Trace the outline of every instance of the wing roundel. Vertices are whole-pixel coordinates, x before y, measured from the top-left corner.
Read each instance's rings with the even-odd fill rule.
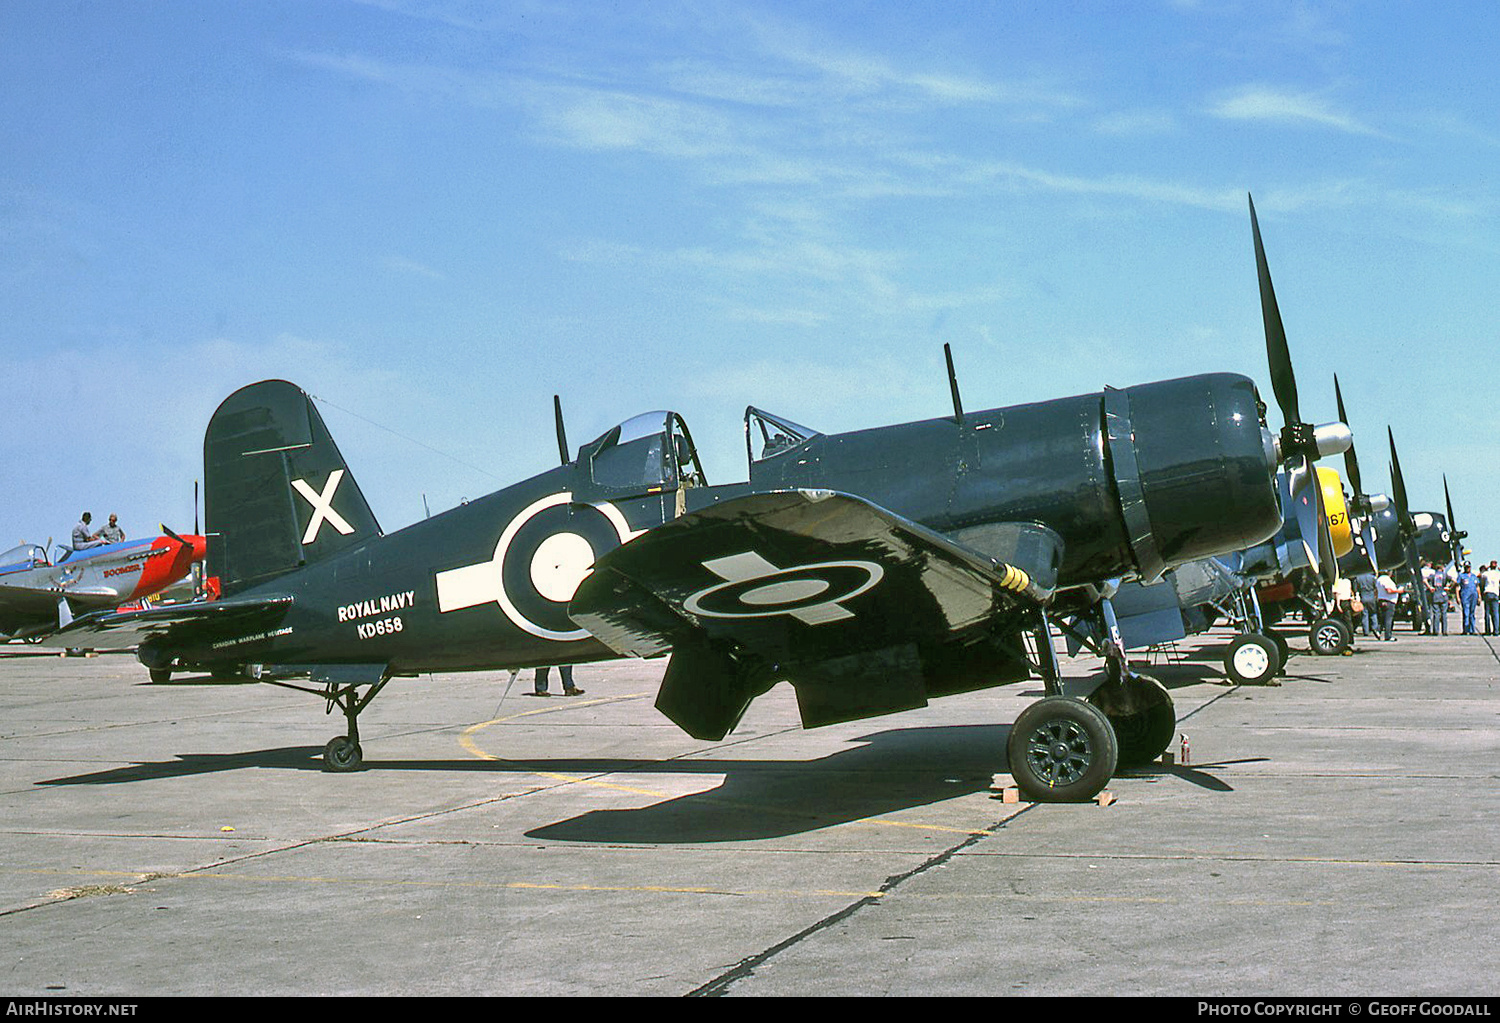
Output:
[[[791,491],[743,496],[681,517],[627,543],[599,560],[568,606],[571,618],[617,652],[638,657],[674,653],[657,706],[694,735],[725,735],[751,698],[783,678],[796,686],[805,725],[847,720],[926,704],[927,697],[1013,681],[1027,674],[1023,659],[990,643],[998,634],[1012,638],[1028,615],[1047,595],[1026,567],[1000,563],[857,497],[824,491]]]

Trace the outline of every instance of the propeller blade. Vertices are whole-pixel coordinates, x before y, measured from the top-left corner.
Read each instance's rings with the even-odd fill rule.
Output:
[[[1323,501],[1322,488],[1314,471],[1314,491],[1317,507],[1318,541],[1323,577],[1330,586],[1339,575],[1337,561],[1326,506]]]
[[[1358,466],[1353,440],[1345,453],[1345,464],[1351,486],[1358,504],[1364,496]],[[1342,397],[1336,373],[1334,379],[1339,421],[1347,425],[1349,423]]]
[[[1311,463],[1304,456],[1291,472],[1289,483],[1289,495],[1302,541],[1306,545],[1310,560],[1309,567],[1322,576],[1322,547],[1319,523],[1322,511],[1315,473]]]
[[[1371,565],[1373,571],[1378,575],[1380,571],[1375,545],[1375,535],[1371,522],[1366,518],[1361,532],[1367,558]]]
[[[199,481],[195,480],[194,487],[194,535],[202,535],[199,523]]]
[[[1269,271],[1252,197],[1249,204],[1269,365],[1273,389],[1284,420],[1287,425],[1301,422],[1294,371],[1292,367],[1286,336]]]
[[[1469,534],[1465,531],[1461,531],[1457,529],[1445,474],[1444,475],[1445,500],[1447,504],[1448,524],[1449,536],[1453,559],[1456,565],[1461,559],[1463,552],[1462,542]]]
[[[556,432],[561,462],[565,467],[570,461],[568,446],[565,433],[564,424],[559,395],[554,395],[554,408]]]
[[[1405,486],[1391,429],[1388,426],[1388,437],[1391,454],[1391,475],[1398,515],[1403,531],[1409,532],[1413,529],[1410,517]]]

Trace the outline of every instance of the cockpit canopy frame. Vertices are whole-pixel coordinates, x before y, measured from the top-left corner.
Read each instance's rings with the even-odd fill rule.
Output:
[[[0,554],[0,574],[40,567],[46,567],[50,565],[45,549],[39,544],[23,543]]]
[[[591,501],[617,499],[708,485],[694,444],[685,422],[679,414],[664,409],[638,415],[610,429],[594,441],[582,446],[575,461],[575,500]]]
[[[745,434],[748,462],[752,467],[758,463],[782,456],[800,446],[813,437],[820,436],[819,432],[749,405],[745,414]]]

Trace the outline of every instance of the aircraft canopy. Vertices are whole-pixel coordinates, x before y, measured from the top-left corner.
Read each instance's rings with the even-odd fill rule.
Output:
[[[662,410],[638,415],[613,428],[579,451],[579,461],[586,467],[592,486],[611,492],[643,492],[687,486],[706,486],[707,482],[685,423],[678,413]]]
[[[0,554],[0,573],[20,571],[48,564],[44,549],[39,545],[24,543]]]
[[[751,464],[782,455],[815,436],[818,432],[750,406],[745,413],[745,426],[748,457]]]

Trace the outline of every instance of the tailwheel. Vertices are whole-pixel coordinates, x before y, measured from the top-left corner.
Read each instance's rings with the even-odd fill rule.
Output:
[[[1226,673],[1237,683],[1243,685],[1261,685],[1270,683],[1283,666],[1284,662],[1280,648],[1273,638],[1254,633],[1239,635],[1231,644],[1223,657]]]
[[[1085,802],[1099,793],[1113,775],[1119,758],[1115,733],[1104,713],[1086,702],[1068,697],[1050,696],[1031,704],[1020,714],[1011,729],[1007,745],[1010,770],[1022,795],[1031,801]]]
[[[1175,707],[1169,693],[1160,682],[1148,675],[1131,673],[1122,681],[1107,681],[1090,695],[1088,702],[1105,714],[1116,736],[1119,767],[1139,767],[1156,760],[1170,745],[1176,733]]]
[[[332,772],[348,772],[358,770],[362,765],[362,750],[359,743],[346,736],[335,736],[325,745],[324,758],[325,770]]]
[[[1311,649],[1317,654],[1327,656],[1339,656],[1352,644],[1352,634],[1342,621],[1336,618],[1327,617],[1319,619],[1312,624],[1309,634]]]

